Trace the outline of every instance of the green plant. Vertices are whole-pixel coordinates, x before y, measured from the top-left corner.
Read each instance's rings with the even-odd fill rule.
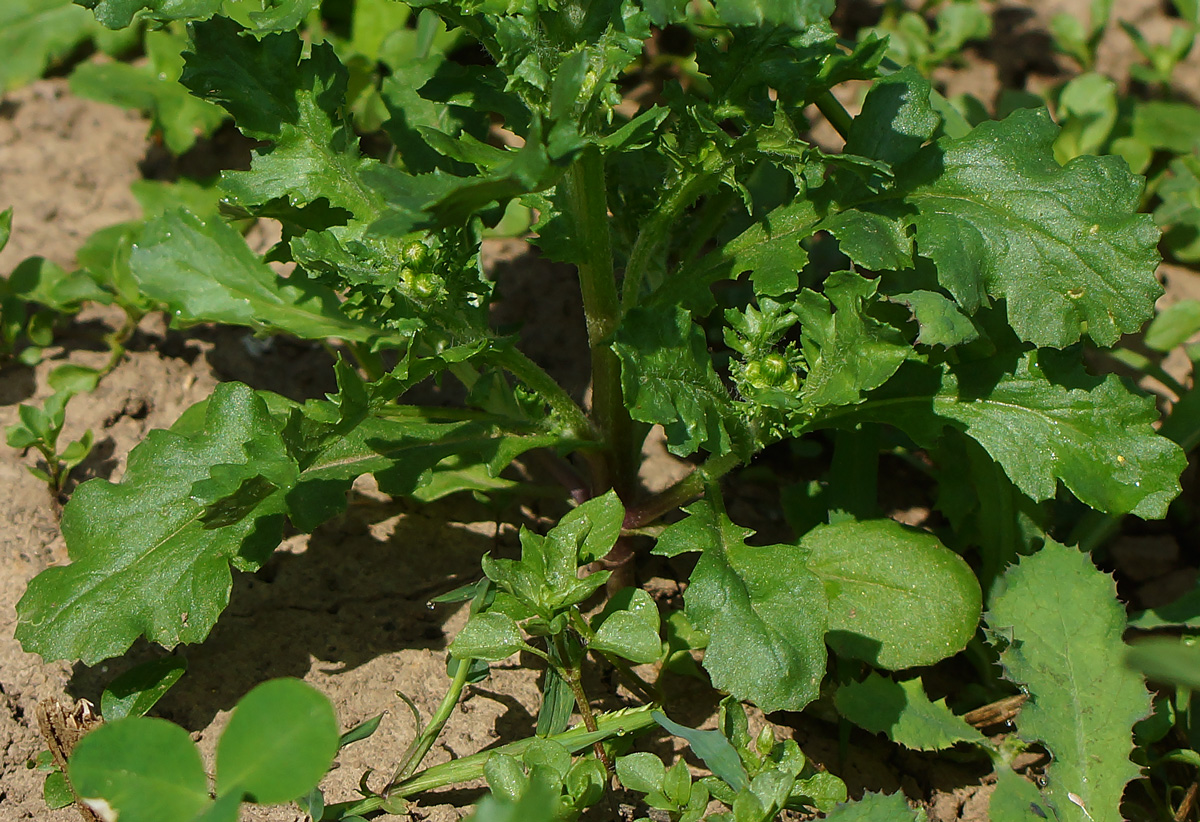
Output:
[[[1153,430],[1154,404],[1115,378],[1087,374],[1080,344],[1108,347],[1150,318],[1156,296],[1157,228],[1137,211],[1142,184],[1117,157],[1055,161],[1056,130],[1045,111],[1023,110],[971,130],[912,68],[879,77],[886,41],[870,38],[844,49],[828,27],[829,2],[722,0],[713,6],[663,2],[422,2],[417,31],[437,32],[435,15],[486,52],[485,65],[462,66],[442,51],[417,48],[403,83],[379,84],[392,150],[380,161],[361,152],[354,127],[373,124],[332,44],[283,27],[272,33],[221,15],[221,2],[88,1],[105,25],[190,20],[180,81],[197,97],[219,104],[259,144],[250,170],[226,172],[219,183],[224,213],[279,220],[284,238],[262,258],[217,213],[169,207],[97,244],[97,258],[143,305],[163,306],[178,323],[219,322],[341,344],[337,394],[303,403],[231,382],[133,450],[121,484],[94,479],[77,488],[61,520],[72,562],[34,578],[19,605],[18,637],[27,651],[90,663],[122,653],[140,636],[168,646],[204,640],[228,601],[233,570],[257,570],[281,541],[285,520],[306,533],[343,511],[352,481],[368,473],[392,496],[481,489],[521,455],[543,448],[576,505],[545,534],[522,531],[520,558],[482,557],[482,579],[449,597],[470,603],[467,625],[453,640],[448,694],[382,788],[331,806],[310,788],[335,751],[329,716],[305,695],[323,735],[302,739],[305,779],[254,782],[221,773],[210,797],[189,743],[153,720],[114,722],[70,776],[78,793],[129,814],[155,798],[88,769],[119,745],[143,752],[159,733],[190,772],[175,818],[232,818],[245,797],[278,802],[303,796],[309,814],[331,821],[402,809],[420,791],[486,775],[493,792],[477,819],[571,818],[599,797],[613,768],[679,818],[692,818],[707,795],[730,806],[723,820],[769,820],[783,807],[833,808],[840,784],[811,770],[794,744],[749,738],[729,701],[718,743],[653,713],[662,690],[631,666],[657,663],[682,671],[697,650],[713,687],[768,711],[801,711],[819,698],[831,655],[838,673],[934,665],[973,643],[988,587],[1018,555],[1036,550],[1049,526],[1034,510],[1062,495],[1111,516],[1161,517],[1178,492],[1184,452]],[[536,211],[535,245],[578,272],[592,371],[591,403],[584,407],[487,319],[493,286],[480,265],[480,240],[514,202]],[[540,736],[422,771],[421,764],[470,679],[519,651],[545,664]],[[719,480],[778,442],[832,439],[830,473],[805,501],[793,541],[765,546],[727,513]],[[937,536],[879,516],[880,455],[886,448],[945,460],[930,471],[978,572]],[[647,70],[642,47],[654,29],[677,23],[700,32],[687,85],[666,78],[636,109],[621,105],[624,83]],[[622,749],[653,722],[686,739],[718,778],[701,782]],[[680,613],[667,614],[634,582],[644,554],[697,556]],[[659,494],[638,485],[640,445],[652,425],[662,425],[671,452],[697,461],[692,473]],[[626,713],[596,714],[581,671],[592,663],[613,668],[648,705]],[[1128,722],[1061,749],[1065,769],[1123,757]],[[464,384],[465,408],[426,408],[402,403],[407,389],[437,374]],[[1096,795],[1083,794],[1094,818],[1112,818],[1129,769],[1097,767]],[[915,818],[898,795],[832,809],[833,818]],[[847,141],[833,154],[804,139],[812,103]],[[986,501],[954,498],[956,459],[997,490]],[[855,118],[841,108],[831,90],[849,80],[875,80]],[[1065,819],[1076,813],[1056,783],[1034,797]],[[1027,571],[1067,550],[1050,543],[1016,568]],[[1014,677],[1043,693],[1044,682],[1012,665]],[[988,622],[997,637],[1019,623],[998,617]],[[266,261],[296,263],[284,279]],[[123,774],[159,766],[137,760]]]
[[[41,407],[22,404],[19,408],[20,423],[9,427],[5,433],[9,447],[20,449],[34,448],[42,455],[45,467],[28,467],[32,474],[47,483],[51,494],[56,496],[61,492],[71,470],[81,463],[90,452],[93,444],[93,433],[88,429],[80,439],[69,444],[59,451],[58,441],[64,425],[67,402],[77,393],[88,392],[94,388],[100,375],[96,370],[77,366],[63,365],[53,371],[48,379],[55,393],[45,400]]]

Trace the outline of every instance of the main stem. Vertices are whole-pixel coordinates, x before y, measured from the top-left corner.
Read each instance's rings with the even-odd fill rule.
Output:
[[[596,493],[612,486],[622,498],[628,500],[636,485],[637,467],[634,450],[632,421],[625,407],[622,390],[619,359],[610,344],[620,322],[621,313],[616,284],[606,196],[604,158],[596,148],[590,146],[568,170],[563,181],[566,205],[578,234],[576,238],[583,251],[583,260],[578,267],[592,366],[592,404],[593,414],[609,449],[606,475],[594,477]]]

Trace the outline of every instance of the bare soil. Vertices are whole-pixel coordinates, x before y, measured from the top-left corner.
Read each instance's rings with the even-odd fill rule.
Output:
[[[428,605],[430,598],[476,576],[484,551],[514,551],[517,526],[538,523],[538,509],[495,509],[467,500],[418,507],[384,498],[362,482],[346,515],[308,535],[292,536],[261,572],[236,576],[230,605],[206,643],[173,651],[188,658],[189,672],[154,711],[190,730],[208,757],[234,703],[255,684],[278,675],[304,678],[331,697],[344,728],[386,711],[385,720],[376,735],[345,750],[323,786],[332,802],[351,798],[364,770],[389,771],[414,734],[413,718],[395,694],[404,693],[428,717],[445,691],[445,645],[466,618],[461,608]],[[128,184],[142,176],[161,176],[172,165],[146,139],[146,122],[135,114],[73,98],[62,79],[49,79],[12,93],[0,103],[0,207],[15,206],[14,237],[0,257],[0,273],[35,253],[69,267],[76,248],[92,231],[139,215]],[[71,401],[65,438],[94,430],[99,445],[74,477],[120,480],[126,456],[151,428],[169,426],[186,407],[207,396],[218,381],[239,380],[301,400],[334,390],[329,357],[317,346],[280,338],[263,352],[239,329],[171,330],[157,315],[144,320],[124,360],[93,393]],[[41,748],[33,707],[43,698],[98,700],[103,685],[122,670],[166,651],[143,644],[95,668],[47,661],[23,652],[13,637],[15,606],[28,580],[45,568],[69,560],[58,527],[59,504],[26,469],[35,457],[0,445],[0,706],[0,822],[78,820],[75,809],[47,810],[41,798],[42,775],[26,766]],[[794,736],[811,758],[844,777],[853,793],[901,788],[935,820],[984,820],[992,776],[987,764],[910,753],[861,732],[852,736],[850,759],[842,761],[835,726],[807,715],[772,716],[780,736]],[[519,328],[528,349],[579,396],[586,390],[578,353],[584,346],[577,288],[568,273],[522,252],[521,243],[490,244],[488,251],[501,296],[495,322]],[[991,43],[965,52],[962,66],[940,78],[949,93],[969,90],[989,104],[1002,86],[1056,83],[1076,68],[1049,52],[1045,20],[1056,11],[1084,14],[1088,0],[993,3],[998,35]],[[438,762],[531,734],[539,698],[536,667],[514,660],[471,688],[428,762]],[[58,335],[50,358],[34,369],[11,365],[0,371],[0,429],[17,421],[17,404],[47,397],[46,374],[63,361],[97,365],[106,356],[100,338],[117,319],[106,309],[88,309]],[[1156,575],[1128,577],[1133,595],[1151,605],[1193,584],[1197,560],[1168,535],[1152,541],[1135,534],[1112,551],[1117,567],[1144,568],[1148,557],[1157,557]],[[1133,21],[1152,38],[1165,38],[1170,23],[1157,0],[1117,0],[1117,16]],[[731,510],[768,527],[780,519],[768,493],[749,485],[732,495]],[[679,720],[695,725],[713,721],[713,695],[677,679]],[[450,820],[479,793],[477,786],[425,799],[414,811],[418,819]],[[1124,72],[1133,58],[1127,39],[1118,29],[1104,42],[1102,68]],[[648,485],[664,485],[685,470],[658,447],[645,477]],[[1173,297],[1200,293],[1195,272],[1173,268],[1166,278]],[[679,596],[678,569],[663,565],[650,585],[663,600]],[[302,819],[296,808],[246,809],[243,818],[279,822]],[[843,3],[842,24],[869,23],[875,3]],[[896,491],[895,516],[915,523],[928,513]],[[1200,71],[1194,54],[1191,69],[1179,70],[1185,91],[1200,100]],[[601,700],[610,708],[622,703],[619,693]]]

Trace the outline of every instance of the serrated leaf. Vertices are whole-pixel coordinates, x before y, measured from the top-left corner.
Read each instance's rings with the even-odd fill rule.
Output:
[[[841,686],[835,697],[838,712],[848,720],[872,733],[884,733],[894,742],[914,750],[930,751],[947,749],[960,742],[966,742],[983,745],[987,742],[980,732],[952,713],[943,700],[931,702],[926,694],[920,677],[898,682],[871,672],[863,682],[851,682]]]
[[[800,391],[802,402],[814,408],[851,405],[860,401],[864,393],[880,386],[890,378],[910,354],[911,349],[898,330],[867,315],[864,303],[874,298],[878,283],[851,272],[835,272],[826,279],[823,295],[804,288],[791,309],[801,320],[801,344],[807,372]]]
[[[0,95],[40,77],[51,63],[67,56],[96,30],[95,24],[88,12],[67,0],[6,0],[0,7],[0,53],[5,57],[0,63]]]
[[[287,493],[288,511],[294,525],[307,532],[345,508],[347,492],[353,480],[364,474],[374,473],[383,492],[403,497],[417,491],[437,465],[454,454],[484,466],[493,477],[522,453],[535,448],[568,444],[562,437],[530,428],[514,431],[504,426],[512,421],[489,418],[450,422],[431,421],[420,409],[394,408],[396,418],[369,416],[331,437],[317,425],[318,433],[310,433],[312,448],[306,448],[303,443],[289,442],[289,449],[299,458],[302,471],[295,486]]]
[[[341,311],[339,299],[329,288],[298,276],[283,280],[251,251],[242,236],[218,218],[203,221],[185,210],[170,211],[147,224],[131,256],[131,271],[145,295],[166,305],[174,317],[190,322],[218,322],[286,333],[305,339],[336,338],[366,343],[379,337],[379,329],[355,322]]]
[[[223,173],[222,186],[233,202],[251,209],[277,198],[287,198],[293,207],[302,207],[323,198],[335,208],[344,209],[364,223],[379,214],[382,203],[377,194],[360,179],[362,170],[380,164],[360,157],[356,137],[343,112],[348,76],[329,43],[313,45],[309,56],[303,57],[304,44],[296,31],[269,35],[259,40],[246,35],[237,23],[221,17],[192,26],[193,51],[186,54],[181,82],[197,96],[218,103],[232,115],[243,134],[273,144],[256,151],[249,171]]]
[[[710,287],[714,281],[724,278],[735,278],[748,270],[756,292],[768,296],[786,294],[796,289],[800,272],[808,261],[808,251],[799,243],[811,235],[819,218],[809,198],[799,197],[793,201],[775,208],[722,247],[719,252],[711,253],[692,266],[685,266],[675,275],[667,279],[651,299],[654,304],[680,303],[691,310],[702,312],[711,309],[715,304]]]
[[[313,687],[297,679],[280,678],[261,683],[239,700],[218,743],[216,761],[216,790],[219,795],[232,795],[262,804],[277,804],[294,800],[310,791],[326,773],[337,751],[339,735],[336,716],[329,700]]]
[[[749,430],[712,365],[704,334],[683,308],[639,308],[629,312],[618,330],[614,347],[622,362],[621,377],[625,401],[633,418],[643,422],[662,424],[667,435],[668,449],[679,456],[687,456],[702,448],[712,453],[747,453],[751,443]]]
[[[936,263],[939,281],[970,315],[993,299],[1006,299],[1009,322],[1021,339],[1042,346],[1064,347],[1078,341],[1083,333],[1102,346],[1111,346],[1121,334],[1136,331],[1152,314],[1154,301],[1163,290],[1155,278],[1158,233],[1150,216],[1137,213],[1142,184],[1118,157],[1079,157],[1060,168],[1051,149],[1058,130],[1044,110],[1021,109],[1000,122],[986,121],[962,139],[942,139],[896,169],[896,185],[906,203],[914,208],[918,253]]]
[[[797,546],[750,547],[743,542],[750,532],[735,525],[708,501],[690,505],[686,533],[695,541],[692,549],[704,552],[692,573],[685,597],[686,614],[695,627],[710,635],[703,662],[715,686],[741,699],[751,700],[765,711],[799,710],[816,698],[825,667],[826,599],[820,579],[807,568],[808,551]]]
[[[203,520],[208,501],[193,498],[193,484],[208,479],[213,465],[241,466],[245,476],[267,472],[281,489],[293,484],[295,474],[271,417],[261,399],[243,384],[220,384],[208,404],[203,429],[185,437],[172,431],[153,431],[131,452],[123,482],[115,485],[99,478],[80,485],[63,514],[62,528],[73,564],[49,569],[31,581],[18,606],[17,636],[24,648],[50,659],[82,659],[90,664],[122,652],[140,635],[167,646],[204,639],[228,600],[232,582],[230,565],[255,570],[281,539],[284,505],[280,494],[272,497],[239,521],[225,528],[206,529]]]
[[[1122,665],[1126,649],[1121,637],[1127,623],[1112,578],[1096,569],[1087,555],[1049,539],[1041,551],[1023,559],[1002,577],[986,618],[989,633],[1002,645],[1001,660],[1006,676],[1032,694],[1017,722],[1021,738],[1041,741],[1054,757],[1046,770],[1045,797],[1063,822],[1115,822],[1121,819],[1120,800],[1126,784],[1140,773],[1130,759],[1133,724],[1150,713],[1150,697],[1140,676]]]
[[[813,227],[813,231],[826,231],[838,239],[841,251],[859,266],[869,270],[898,270],[912,267],[913,242],[902,219],[863,210],[852,209],[841,212],[823,220]]]
[[[933,135],[942,121],[929,104],[931,84],[910,65],[901,70],[877,80],[871,87],[864,100],[860,114],[852,121],[845,145],[845,152],[896,164],[909,160]]]
[[[906,527],[889,519],[821,525],[804,536],[799,543],[808,552],[807,567],[823,581],[828,603],[828,642],[837,652],[892,670],[936,663],[963,648],[976,631],[982,606],[979,585],[970,567],[931,534]]]
[[[861,800],[839,805],[824,818],[831,822],[924,822],[926,816],[923,810],[910,808],[902,791],[890,795],[871,793],[866,793]]]
[[[1178,477],[1186,465],[1183,453],[1174,443],[1155,433],[1150,425],[1159,418],[1150,398],[1135,396],[1113,375],[1100,380],[1085,373],[1077,359],[1049,350],[1023,352],[1014,363],[1001,356],[937,369],[909,366],[857,407],[831,412],[812,427],[872,420],[895,425],[923,444],[933,445],[946,425],[958,429],[981,444],[1022,492],[1037,501],[1053,498],[1059,480],[1087,505],[1108,513],[1134,513],[1146,519],[1164,517],[1168,503],[1179,493]]]

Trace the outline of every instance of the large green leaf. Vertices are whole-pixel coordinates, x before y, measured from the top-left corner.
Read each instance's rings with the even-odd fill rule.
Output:
[[[0,95],[39,77],[51,62],[67,56],[97,28],[88,12],[66,0],[6,0],[0,7],[0,80]]]
[[[801,538],[809,569],[822,580],[828,600],[828,642],[837,652],[892,670],[936,663],[962,649],[976,631],[982,606],[979,585],[970,567],[931,534],[906,527],[891,520],[870,520],[861,522],[845,521],[816,528]]]
[[[872,420],[896,425],[922,444],[933,445],[946,426],[958,429],[981,444],[1022,492],[1037,501],[1053,498],[1059,480],[1088,506],[1109,513],[1132,513],[1145,518],[1162,518],[1170,501],[1179,493],[1178,477],[1187,463],[1181,449],[1150,427],[1159,417],[1151,399],[1134,395],[1113,375],[1100,379],[1088,375],[1073,356],[1051,350],[1027,351],[1013,362],[1002,355],[978,361],[938,367],[907,366],[858,406],[832,412],[805,427],[820,427]]]
[[[662,538],[677,551],[702,551],[685,594],[686,613],[695,626],[709,634],[710,639],[703,662],[715,686],[766,710],[799,710],[816,698],[825,667],[826,600],[821,580],[808,569],[806,548],[786,545],[753,548],[743,542],[750,532],[737,526],[707,500],[690,505],[687,518],[667,529]]]
[[[348,487],[361,474],[374,473],[385,492],[410,494],[439,462],[453,453],[487,467],[492,476],[528,448],[562,444],[562,437],[533,429],[513,432],[493,418],[447,422],[430,421],[420,409],[391,408],[387,418],[367,409],[367,398],[347,378],[348,367],[340,367],[341,394],[330,401],[311,401],[300,407],[282,397],[231,383],[219,385],[211,399],[192,407],[169,431],[154,431],[131,453],[124,481],[118,485],[96,479],[80,487],[64,512],[63,529],[73,565],[48,569],[31,582],[19,606],[17,636],[27,649],[51,658],[98,660],[121,652],[140,635],[166,645],[202,641],[227,602],[231,581],[229,565],[253,571],[278,544],[285,514],[302,530],[310,530],[344,509]]]
[[[90,664],[122,652],[140,635],[165,645],[203,640],[227,603],[232,583],[230,566],[255,570],[278,543],[282,534],[284,505],[281,493],[271,494],[239,521],[211,529],[205,522],[206,507],[250,477],[261,476],[280,489],[294,483],[296,470],[263,401],[245,386],[232,383],[219,386],[208,404],[204,429],[185,437],[171,431],[153,431],[131,454],[122,484],[97,479],[80,485],[63,514],[62,528],[73,563],[48,569],[31,581],[18,606],[17,636],[24,648],[48,659],[80,659]],[[197,495],[196,485],[212,478],[215,465],[221,468],[221,481],[210,485],[211,496]]]
[[[839,713],[848,720],[873,733],[885,733],[892,741],[911,749],[928,751],[947,749],[960,742],[986,744],[985,737],[960,717],[952,713],[943,700],[930,701],[919,677],[899,682],[871,673],[861,682],[851,682],[838,688],[835,700]]]
[[[187,211],[177,210],[165,214],[148,223],[131,258],[132,273],[145,295],[166,305],[175,318],[189,322],[219,322],[290,334],[307,339],[334,338],[368,343],[379,336],[377,328],[356,322],[342,312],[337,296],[326,287],[298,276],[283,280],[250,250],[243,239],[235,230],[216,217],[204,222]]]
[[[218,103],[233,116],[241,132],[255,139],[270,141],[272,145],[256,150],[250,171],[224,173],[221,183],[233,202],[251,209],[277,198],[287,198],[293,207],[302,207],[322,198],[335,208],[345,209],[361,221],[373,219],[383,205],[375,192],[361,181],[361,170],[379,163],[360,157],[356,136],[344,116],[347,74],[329,43],[314,45],[308,57],[302,57],[304,43],[295,31],[269,35],[259,40],[245,34],[237,24],[221,17],[193,25],[192,51],[187,54],[181,82],[200,97]]]
[[[629,312],[618,331],[615,348],[622,362],[621,376],[625,400],[634,419],[644,422],[662,424],[666,432],[669,450],[683,457],[702,448],[713,453],[746,452],[751,442],[747,426],[712,364],[703,332],[682,308],[640,308]]]
[[[1142,184],[1118,157],[1078,157],[1061,168],[1054,159],[1052,146],[1058,130],[1044,110],[1022,109],[1000,122],[985,122],[963,138],[939,140],[896,169],[896,190],[913,210],[918,252],[936,263],[939,281],[971,315],[991,299],[1006,299],[1009,322],[1023,340],[1042,346],[1064,347],[1077,341],[1084,332],[1099,345],[1112,345],[1121,334],[1136,331],[1152,314],[1154,302],[1162,290],[1156,279],[1158,233],[1150,216],[1137,213]]]
[[[1002,647],[1001,660],[1006,676],[1031,694],[1016,723],[1021,738],[1043,742],[1053,757],[1046,771],[1045,797],[1063,822],[1115,822],[1122,819],[1120,800],[1127,782],[1139,775],[1139,768],[1128,759],[1133,749],[1132,725],[1150,713],[1150,698],[1141,677],[1123,664],[1126,648],[1121,638],[1127,621],[1112,578],[1096,569],[1087,555],[1049,539],[1039,553],[1024,558],[1002,578],[985,621],[992,638]]]

